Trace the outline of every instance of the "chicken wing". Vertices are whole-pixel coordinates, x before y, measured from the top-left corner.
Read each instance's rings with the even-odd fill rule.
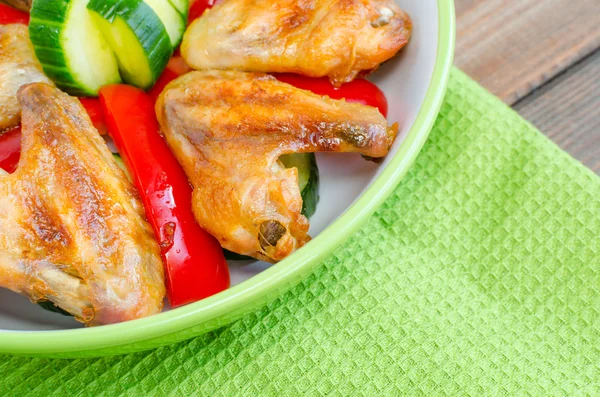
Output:
[[[397,134],[397,124],[388,127],[385,119],[375,108],[320,96],[281,82],[267,74],[230,71],[190,72],[166,86],[156,105],[157,115],[167,142],[182,165],[193,186],[193,211],[200,225],[217,238],[225,249],[275,263],[309,242],[307,219],[301,214],[302,204],[296,168],[286,169],[278,159],[282,154],[323,151],[360,153],[377,159],[386,155]]]
[[[17,126],[20,121],[21,110],[17,98],[17,92],[20,87],[28,83],[39,82],[52,83],[44,74],[41,66],[36,57],[29,39],[28,30],[26,26],[21,24],[15,24],[11,25],[0,25],[0,134],[6,129]]]
[[[150,315],[161,311],[165,294],[162,265],[157,244],[149,226],[143,217],[143,209],[133,187],[119,168],[78,100],[47,84],[36,83],[22,87],[18,95],[23,111],[23,150],[18,169],[13,174],[0,176],[0,286],[28,296],[33,302],[48,300],[76,316],[78,320],[90,325],[113,323]]]
[[[328,76],[333,84],[340,85],[377,68],[379,64],[393,57],[409,40],[412,27],[409,17],[391,0],[285,0],[281,1],[259,0],[224,0],[206,12],[190,26],[184,37],[181,52],[187,64],[196,69],[234,69],[255,72],[292,72],[314,77]]]
[[[394,56],[409,41],[412,25],[409,16],[391,0],[286,0],[273,2],[269,0],[225,0],[206,12],[190,26],[185,35],[181,47],[181,53],[188,65],[195,69],[235,69],[253,72],[291,72],[313,77],[328,76],[336,86],[354,79],[359,74],[364,74],[376,69],[378,65]]]

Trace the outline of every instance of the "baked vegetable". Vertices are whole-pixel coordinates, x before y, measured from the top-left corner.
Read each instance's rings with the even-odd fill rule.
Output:
[[[160,247],[165,271],[165,279],[169,301],[172,308],[199,300],[229,288],[229,272],[218,241],[200,227],[195,221],[191,206],[192,191],[184,172],[160,134],[154,110],[154,102],[149,95],[133,87],[125,85],[115,85],[102,88],[100,95],[109,133],[123,158],[145,207],[147,219],[153,228]]]

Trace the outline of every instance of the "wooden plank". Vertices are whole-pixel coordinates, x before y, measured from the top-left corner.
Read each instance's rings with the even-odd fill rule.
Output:
[[[456,0],[457,20],[457,44],[455,62],[464,71],[506,102],[512,104],[593,51],[600,46],[600,0]]]
[[[515,105],[515,109],[525,118],[530,121],[562,148],[600,175],[600,50],[599,50]]]

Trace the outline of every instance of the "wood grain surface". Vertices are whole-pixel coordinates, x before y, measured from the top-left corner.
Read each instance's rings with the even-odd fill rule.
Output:
[[[530,121],[561,147],[600,175],[600,50],[598,50],[534,93],[516,104],[514,108],[525,118]]]
[[[455,4],[457,13],[457,44],[455,62],[460,68],[506,102],[512,104],[593,51],[600,46],[600,0],[456,0]]]
[[[600,0],[455,0],[457,18],[457,40],[455,62],[465,72],[518,111],[523,117],[529,120],[561,147],[600,175]]]

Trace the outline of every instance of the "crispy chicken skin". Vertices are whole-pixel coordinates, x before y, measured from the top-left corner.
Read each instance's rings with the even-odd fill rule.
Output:
[[[157,115],[165,138],[184,169],[193,187],[193,211],[200,225],[217,238],[225,249],[266,261],[275,262],[284,258],[310,240],[308,234],[309,222],[301,213],[302,203],[296,168],[286,169],[278,160],[281,155],[291,153],[329,151],[334,152],[356,152],[376,159],[387,155],[397,133],[397,125],[388,128],[386,120],[375,108],[320,96],[281,82],[267,74],[230,71],[190,72],[169,84],[156,103]]]
[[[20,106],[17,99],[17,92],[19,88],[25,84],[36,82],[52,83],[44,74],[35,54],[29,39],[28,30],[26,26],[21,24],[15,24],[11,25],[0,25],[0,134],[6,129],[17,126],[20,121],[21,113]]]
[[[12,174],[0,175],[0,285],[27,296],[34,302],[49,300],[88,325],[115,323],[159,313],[162,309],[165,292],[159,249],[149,226],[143,217],[143,209],[133,187],[115,161],[78,100],[47,84],[35,83],[23,87],[17,95],[23,110],[23,132],[22,155],[18,169]]]
[[[391,0],[224,0],[206,12],[190,26],[184,37],[180,51],[188,65],[195,69],[234,69],[255,72],[292,72],[314,77],[328,76],[336,86],[352,80],[359,74],[365,74],[377,68],[379,64],[393,57],[409,41],[412,25],[410,18]]]

